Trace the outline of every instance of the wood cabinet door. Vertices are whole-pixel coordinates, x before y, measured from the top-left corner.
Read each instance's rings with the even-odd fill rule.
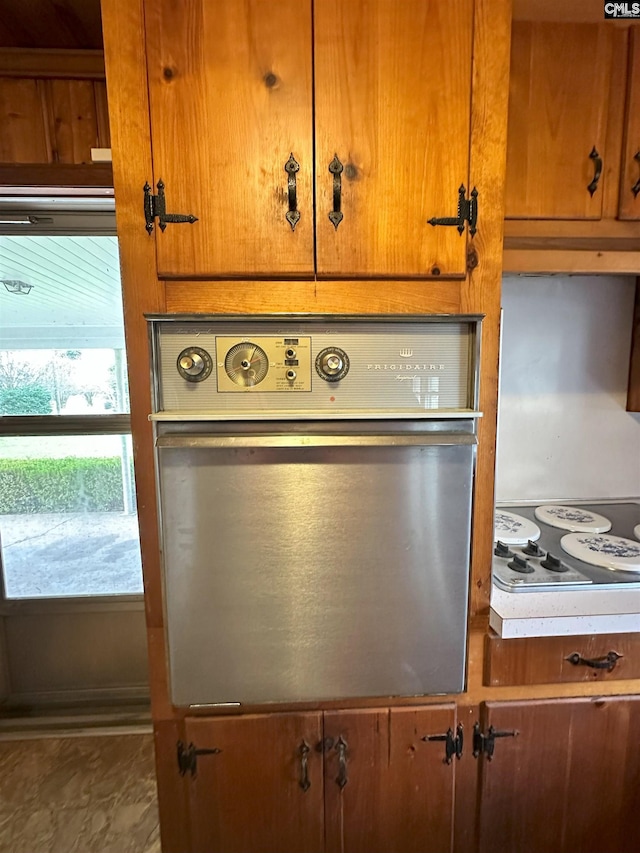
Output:
[[[468,187],[473,0],[322,0],[314,0],[317,266],[319,276],[465,276],[466,237],[452,227],[428,225],[430,217],[456,217],[459,186]],[[328,170],[336,155],[342,165],[340,207],[343,218],[336,228],[328,216],[334,209],[334,174]],[[482,186],[479,190],[479,224],[482,220]]]
[[[322,755],[316,748],[322,737],[322,714],[318,712],[187,719],[185,726],[186,740],[198,749],[219,749],[220,753],[197,756],[197,775],[188,779],[191,840],[191,853],[322,853],[324,844],[323,821],[323,776]]]
[[[636,27],[630,27],[630,54],[625,125],[625,135],[621,176],[619,212],[619,218],[627,220],[635,220],[640,219],[640,30]]]
[[[608,94],[610,85],[613,32],[607,25],[548,22],[514,22],[512,33],[505,211],[506,218],[597,219],[602,216],[603,176],[593,188],[598,161],[590,156],[594,149],[605,165],[607,153],[605,146]]]
[[[156,229],[158,271],[160,275],[214,276],[309,275],[313,273],[312,94],[311,0],[279,0],[276,4],[257,0],[227,0],[223,3],[194,0],[145,0],[145,13],[154,182],[164,181],[167,212],[197,216],[195,224],[169,224],[163,234]],[[300,168],[296,173],[296,210],[301,214],[294,231],[286,216],[289,209],[288,174],[284,168],[291,154]]]
[[[453,805],[455,762],[445,763],[445,744],[442,740],[424,741],[423,737],[444,735],[450,729],[455,732],[455,705],[444,705],[419,708],[326,712],[324,727],[326,853],[445,853],[452,849]]]
[[[481,758],[479,816],[479,853],[494,853],[498,850],[521,853],[627,853],[640,847],[640,697],[583,698],[584,699],[489,703],[484,708],[482,727],[485,734],[492,724],[497,731],[518,731],[517,737],[496,738],[493,759]]]

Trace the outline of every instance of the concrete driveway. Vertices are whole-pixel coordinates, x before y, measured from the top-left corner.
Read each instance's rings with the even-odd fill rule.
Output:
[[[112,513],[53,513],[14,515],[0,515],[0,540],[6,598],[12,598],[122,594],[142,594],[142,582],[138,527],[136,514]]]

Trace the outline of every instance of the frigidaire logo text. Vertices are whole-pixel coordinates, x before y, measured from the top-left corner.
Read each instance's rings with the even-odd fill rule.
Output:
[[[640,18],[640,2],[604,2],[604,15],[605,19],[618,18]]]
[[[440,371],[445,370],[445,365],[437,363],[371,363],[367,364],[367,369],[385,371],[389,370],[398,371],[402,370],[419,371]]]

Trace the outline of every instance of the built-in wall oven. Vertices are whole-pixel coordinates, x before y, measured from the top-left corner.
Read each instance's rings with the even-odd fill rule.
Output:
[[[179,706],[233,705],[458,692],[464,689],[478,381],[479,317],[429,316],[420,317],[198,316],[150,317],[154,394],[154,420],[163,569],[165,618],[172,702]]]

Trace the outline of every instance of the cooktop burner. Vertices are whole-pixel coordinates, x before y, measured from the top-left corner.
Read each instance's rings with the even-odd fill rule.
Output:
[[[577,589],[596,586],[613,589],[626,584],[640,588],[640,548],[633,540],[635,527],[640,527],[640,504],[632,503],[621,504],[563,505],[546,504],[541,507],[525,506],[499,507],[495,516],[511,515],[539,526],[540,537],[524,543],[516,543],[502,538],[500,525],[496,523],[496,540],[492,565],[494,581],[500,587],[511,592],[548,591],[554,589]],[[595,541],[578,546],[574,539]],[[608,535],[598,531],[589,532],[595,528],[612,531]],[[572,527],[559,527],[558,522],[575,525]],[[555,507],[562,511],[556,514],[547,512]]]

